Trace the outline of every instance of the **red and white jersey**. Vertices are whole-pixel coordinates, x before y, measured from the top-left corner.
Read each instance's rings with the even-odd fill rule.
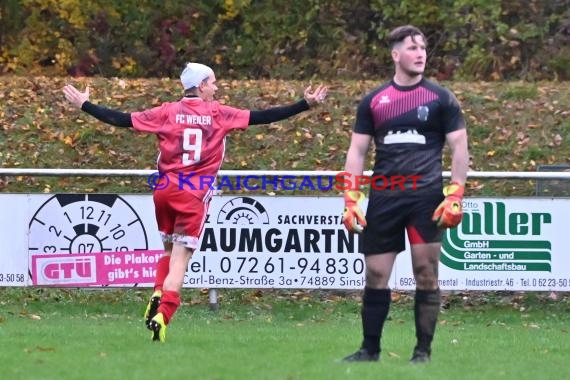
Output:
[[[138,131],[156,134],[158,138],[160,154],[158,160],[158,170],[163,173],[168,173],[171,185],[179,186],[190,191],[202,200],[210,190],[208,183],[215,179],[223,161],[225,150],[225,136],[234,129],[246,129],[249,123],[250,111],[235,108],[223,105],[216,101],[205,101],[199,98],[184,98],[177,102],[168,102],[154,108],[140,112],[131,113],[131,117],[134,128]]]

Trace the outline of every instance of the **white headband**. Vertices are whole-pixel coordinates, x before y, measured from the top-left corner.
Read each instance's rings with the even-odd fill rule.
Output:
[[[213,74],[213,70],[209,67],[205,65],[198,63],[191,62],[187,64],[180,77],[184,89],[188,89],[199,86],[199,84]]]

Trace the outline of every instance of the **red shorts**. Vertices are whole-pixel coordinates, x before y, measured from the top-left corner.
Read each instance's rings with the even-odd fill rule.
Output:
[[[171,242],[184,245],[189,248],[196,249],[198,246],[198,241],[203,230],[209,206],[211,195],[207,194],[202,200],[200,196],[194,195],[189,189],[180,189],[179,186],[171,181],[164,189],[158,185],[153,194],[153,198],[155,206],[155,213],[159,232],[160,232],[163,242]]]

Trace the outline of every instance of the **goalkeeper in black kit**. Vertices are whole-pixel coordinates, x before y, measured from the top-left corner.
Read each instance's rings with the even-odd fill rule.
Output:
[[[426,38],[418,28],[409,25],[393,29],[388,38],[396,73],[391,80],[367,94],[359,104],[345,166],[345,173],[357,180],[363,174],[370,144],[374,140],[375,148],[374,178],[418,178],[417,182],[371,183],[366,215],[359,206],[365,197],[358,187],[359,180],[351,181],[354,185],[344,193],[345,207],[343,222],[349,231],[362,234],[360,248],[365,257],[366,277],[361,312],[363,336],[360,348],[343,360],[349,362],[379,361],[380,357],[382,331],[391,305],[391,291],[388,284],[396,256],[405,249],[405,231],[408,236],[416,288],[414,312],[417,341],[412,354],[411,363],[425,363],[431,360],[432,346],[440,305],[440,293],[438,281],[438,266],[441,247],[442,229],[456,227],[462,220],[462,202],[469,161],[466,124],[457,100],[449,90],[423,77],[426,61]],[[451,182],[444,188],[442,177],[442,152],[445,142],[451,149]]]

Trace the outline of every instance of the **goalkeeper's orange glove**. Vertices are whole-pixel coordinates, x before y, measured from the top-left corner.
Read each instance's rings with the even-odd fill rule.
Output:
[[[366,226],[366,222],[365,217],[360,205],[365,199],[365,195],[361,192],[357,190],[348,190],[344,195],[345,206],[343,216],[343,222],[346,229],[351,232],[361,233]]]
[[[440,228],[452,228],[457,226],[461,222],[463,214],[462,209],[462,200],[464,193],[464,186],[457,182],[451,182],[448,186],[444,187],[443,192],[445,198],[436,209],[433,214],[432,220],[435,221]]]

